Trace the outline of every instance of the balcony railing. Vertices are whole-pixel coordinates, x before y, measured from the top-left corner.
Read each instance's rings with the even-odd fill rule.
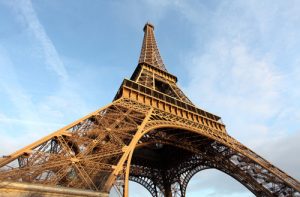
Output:
[[[133,81],[126,79],[125,78],[121,86],[122,87],[123,86],[136,90],[145,94],[167,102],[185,109],[187,110],[198,114],[213,120],[216,121],[221,121],[221,119],[220,117],[210,113],[184,102],[165,94],[152,89],[137,83],[136,83]],[[121,92],[118,92],[118,93],[115,98],[116,99],[117,99],[121,96]],[[121,87],[120,89],[119,91],[121,91]]]

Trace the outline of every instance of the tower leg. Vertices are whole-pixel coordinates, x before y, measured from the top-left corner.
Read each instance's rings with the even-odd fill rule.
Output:
[[[129,196],[129,180],[130,166],[133,153],[134,150],[132,150],[129,154],[127,161],[125,176],[124,185],[124,190],[123,197],[125,197]]]
[[[153,110],[153,108],[151,108],[147,114],[147,115],[140,126],[139,126],[137,131],[133,138],[132,139],[129,145],[123,148],[124,153],[123,154],[117,165],[114,170],[109,177],[105,185],[104,190],[109,191],[109,190],[113,184],[116,178],[120,173],[123,168],[125,162],[127,159],[127,164],[126,168],[124,184],[124,190],[123,195],[124,197],[128,197],[129,187],[128,188],[129,183],[129,179],[130,167],[131,160],[134,149],[138,141],[142,136],[143,134],[143,130],[146,124],[149,120]]]
[[[165,190],[164,195],[166,197],[172,197],[172,193],[171,184],[165,184],[164,187]]]

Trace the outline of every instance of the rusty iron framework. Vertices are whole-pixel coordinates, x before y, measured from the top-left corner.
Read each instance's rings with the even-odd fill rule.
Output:
[[[27,182],[54,186],[67,187],[108,192],[114,186],[118,187],[123,196],[128,197],[128,180],[134,181],[144,186],[154,197],[163,196],[185,196],[187,185],[192,176],[203,169],[214,168],[224,172],[237,180],[257,196],[300,196],[300,183],[237,141],[228,134],[220,117],[196,107],[177,86],[177,78],[167,71],[158,50],[154,35],[154,25],[147,23],[144,28],[144,38],[139,63],[131,78],[124,80],[112,103],[43,138],[36,142],[0,160],[0,180],[4,181]]]

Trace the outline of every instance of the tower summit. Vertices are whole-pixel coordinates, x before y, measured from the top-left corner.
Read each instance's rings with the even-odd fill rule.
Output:
[[[141,52],[139,60],[139,63],[146,63],[148,64],[164,71],[167,71],[160,55],[159,52],[156,42],[154,34],[154,25],[153,25],[150,23],[146,23],[143,29],[144,31],[144,37]]]
[[[116,187],[124,197],[128,196],[128,186],[129,180],[134,181],[144,186],[154,197],[163,196],[167,197],[176,196],[185,196],[187,186],[193,175],[202,170],[212,168],[222,171],[237,180],[257,196],[300,196],[300,182],[288,175],[230,136],[227,132],[224,124],[220,121],[220,117],[195,106],[181,90],[177,85],[177,77],[167,71],[158,50],[154,35],[154,26],[148,22],[144,28],[144,37],[140,56],[138,64],[130,79],[124,79],[112,103],[33,143],[0,160],[0,192],[7,194],[17,192],[18,196],[33,195],[46,195],[50,193],[57,196],[106,196],[112,187]]]

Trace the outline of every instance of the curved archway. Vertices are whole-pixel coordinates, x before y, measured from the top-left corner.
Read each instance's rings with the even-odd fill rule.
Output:
[[[133,181],[130,181],[130,185],[129,196],[132,197],[141,197],[139,196],[148,197],[152,197],[151,193],[142,185]]]
[[[137,180],[146,177],[154,182],[149,189],[147,185],[141,184],[150,191],[154,188],[159,188],[162,193],[170,193],[172,184],[179,183],[180,196],[185,196],[186,189],[189,179],[186,179],[189,172],[199,165],[203,165],[209,168],[217,168],[233,177],[240,182],[252,192],[257,195],[260,194],[270,194],[266,187],[261,184],[253,176],[259,173],[253,171],[253,174],[249,174],[249,170],[242,169],[252,161],[245,157],[235,150],[223,144],[207,135],[205,135],[194,129],[188,128],[181,125],[163,124],[160,122],[159,126],[151,126],[146,128],[138,140],[133,152],[131,163],[130,176],[132,177],[136,177]],[[154,158],[165,165],[165,168],[155,166],[153,161],[149,161]],[[166,154],[175,150],[176,154],[173,154],[171,157]],[[162,158],[156,158],[158,154],[163,156],[164,160],[158,160]],[[171,174],[171,171],[176,171],[176,173]],[[145,157],[141,159],[136,159],[139,157]],[[261,168],[261,166],[257,165],[255,166]],[[143,181],[135,181],[140,183]],[[160,177],[167,177],[165,179]],[[155,169],[160,169],[156,171]]]
[[[235,179],[227,174],[219,170],[210,168],[211,169],[204,169],[194,174],[190,180],[187,187],[186,196],[192,197],[197,196],[203,196],[201,197],[208,196],[218,196],[223,197],[228,196],[245,197],[256,196],[250,192],[245,186],[240,183]]]
[[[133,181],[129,181],[130,188],[129,192],[129,196],[132,197],[140,197],[142,195],[144,197],[152,197],[151,193],[142,185],[138,183]],[[123,197],[122,190],[121,192],[122,188],[118,188],[115,186],[111,188],[109,193],[109,197]]]

